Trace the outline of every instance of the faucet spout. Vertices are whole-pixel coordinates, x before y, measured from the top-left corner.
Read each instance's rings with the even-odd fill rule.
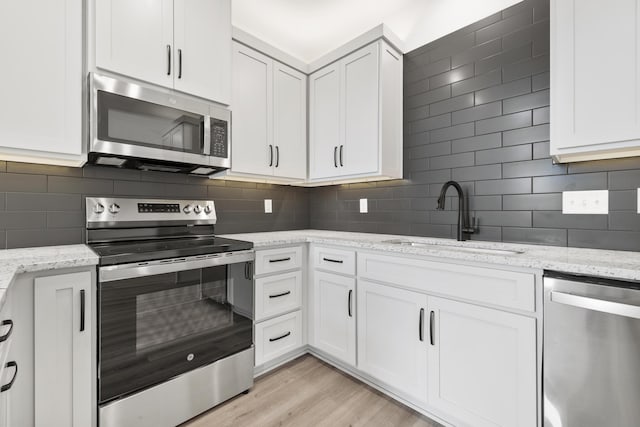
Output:
[[[457,235],[457,241],[465,241],[464,233],[470,234],[475,232],[475,228],[471,228],[467,226],[466,222],[467,213],[465,209],[465,202],[463,190],[459,183],[455,181],[448,181],[443,186],[440,193],[437,204],[437,209],[442,211],[445,207],[446,193],[449,187],[454,187],[458,196],[458,212]]]

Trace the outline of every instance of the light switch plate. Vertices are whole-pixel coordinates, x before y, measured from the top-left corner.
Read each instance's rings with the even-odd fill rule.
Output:
[[[264,202],[264,207],[265,213],[272,213],[272,199],[265,199]]]
[[[360,213],[368,213],[368,199],[364,198],[365,199],[360,199]]]
[[[596,190],[594,191],[566,191],[562,193],[562,198],[563,214],[608,214],[609,210],[608,203],[608,190]]]

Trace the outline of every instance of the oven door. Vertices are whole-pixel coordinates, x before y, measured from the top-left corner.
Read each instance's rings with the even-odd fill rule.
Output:
[[[102,404],[163,382],[178,375],[211,363],[252,347],[253,343],[252,315],[253,311],[253,286],[249,272],[254,255],[252,251],[181,260],[156,262],[150,265],[126,265],[101,267],[98,293],[99,302],[99,403]]]

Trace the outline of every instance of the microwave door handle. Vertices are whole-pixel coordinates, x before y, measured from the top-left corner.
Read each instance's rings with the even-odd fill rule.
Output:
[[[209,156],[211,152],[211,121],[212,121],[210,116],[204,116],[204,129],[202,151],[204,155]]]

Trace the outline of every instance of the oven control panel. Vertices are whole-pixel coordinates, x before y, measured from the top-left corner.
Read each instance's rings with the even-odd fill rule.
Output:
[[[86,222],[88,228],[114,227],[118,224],[127,227],[134,224],[144,226],[144,222],[155,223],[198,225],[215,224],[217,219],[214,202],[209,200],[171,200],[149,199],[107,198],[90,197],[86,198]]]

